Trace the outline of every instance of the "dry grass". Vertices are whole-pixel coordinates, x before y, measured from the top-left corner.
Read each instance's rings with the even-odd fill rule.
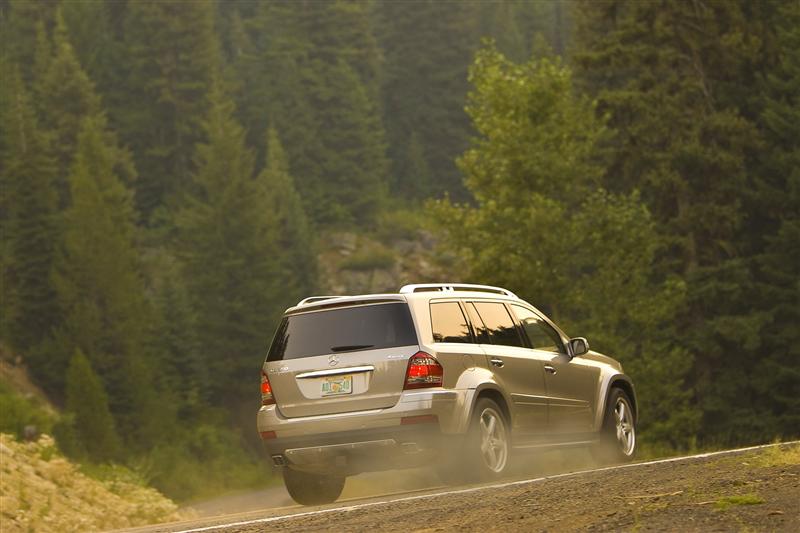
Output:
[[[4,533],[35,531],[44,533],[97,531],[135,526],[186,518],[177,512],[177,506],[154,489],[120,479],[101,481],[86,476],[58,452],[51,437],[43,436],[38,441],[28,443],[18,442],[11,435],[0,434],[0,530]]]

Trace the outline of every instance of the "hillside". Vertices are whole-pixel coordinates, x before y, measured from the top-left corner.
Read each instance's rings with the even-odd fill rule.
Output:
[[[104,473],[105,480],[93,479],[82,473],[77,466],[66,459],[59,453],[52,438],[45,435],[35,442],[21,443],[8,434],[0,434],[0,529],[5,533],[29,531],[46,532],[95,531],[127,527],[186,518],[186,514],[177,512],[177,506],[154,489],[140,485],[134,477],[119,470],[111,469]]]

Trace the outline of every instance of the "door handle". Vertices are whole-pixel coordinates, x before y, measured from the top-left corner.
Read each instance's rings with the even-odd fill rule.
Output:
[[[501,368],[504,366],[504,361],[498,358],[492,358],[491,360],[490,358],[490,363],[494,366]]]
[[[545,365],[544,368],[547,373],[554,375],[558,372],[556,370],[553,366],[549,365]]]

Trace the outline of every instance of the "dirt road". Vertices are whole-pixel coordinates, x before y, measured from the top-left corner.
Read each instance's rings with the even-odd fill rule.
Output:
[[[571,531],[643,530],[650,531],[800,531],[800,443],[791,443],[767,448],[607,468],[497,484],[438,490],[344,502],[316,508],[290,507],[206,520],[200,522],[166,525],[147,531],[222,531],[226,533],[272,531]]]

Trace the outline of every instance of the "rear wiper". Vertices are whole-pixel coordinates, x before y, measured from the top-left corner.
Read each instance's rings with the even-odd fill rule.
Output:
[[[334,352],[347,351],[351,351],[365,349],[373,347],[375,345],[372,344],[368,345],[349,345],[335,346],[330,349]]]

